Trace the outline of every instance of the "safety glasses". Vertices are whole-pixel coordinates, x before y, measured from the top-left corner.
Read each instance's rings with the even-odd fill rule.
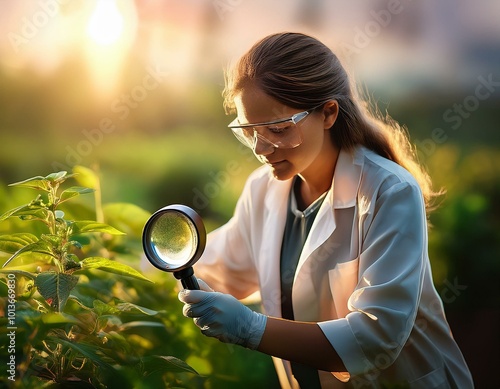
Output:
[[[302,132],[299,127],[299,123],[305,119],[312,112],[318,107],[312,109],[294,114],[291,118],[281,119],[266,122],[251,124],[240,124],[238,119],[233,120],[228,126],[239,141],[246,146],[254,150],[258,141],[275,148],[279,148],[286,149],[298,147],[302,143],[303,139]]]

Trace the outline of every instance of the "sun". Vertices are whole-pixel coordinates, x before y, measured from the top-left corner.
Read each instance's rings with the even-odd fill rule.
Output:
[[[118,8],[115,0],[97,0],[95,8],[89,20],[86,32],[90,39],[97,44],[103,46],[111,45],[117,42],[122,35],[124,27],[124,19]]]

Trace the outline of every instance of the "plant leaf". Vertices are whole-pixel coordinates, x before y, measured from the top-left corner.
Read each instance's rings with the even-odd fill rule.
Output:
[[[28,204],[26,204],[17,207],[6,212],[0,216],[0,221],[2,221],[8,218],[13,215],[13,214],[19,210],[28,206]]]
[[[124,235],[124,233],[120,231],[115,228],[104,223],[100,223],[95,221],[76,221],[72,223],[73,230],[73,234],[77,234],[94,232],[107,233],[113,235]]]
[[[26,219],[31,218],[46,219],[48,212],[46,208],[42,206],[38,205],[28,204],[23,205],[10,210],[0,216],[0,222],[10,217],[14,217],[15,216],[20,217]]]
[[[60,338],[51,337],[54,342],[63,344],[84,356],[88,358],[94,363],[98,365],[102,368],[107,372],[111,372],[116,373],[116,371],[114,367],[108,363],[104,361],[100,355],[95,352],[99,350],[97,346],[80,343],[77,344],[64,339]]]
[[[30,299],[36,290],[36,288],[34,285],[34,281],[36,274],[25,271],[19,270],[0,270],[0,273],[9,274],[15,274],[15,287],[16,297],[18,301],[26,300]]]
[[[116,307],[119,311],[124,312],[128,312],[133,311],[135,310],[147,315],[152,316],[158,314],[158,311],[153,310],[143,307],[137,305],[132,303],[127,302],[123,302],[118,304],[117,303]]]
[[[83,166],[77,165],[73,167],[74,177],[78,184],[85,187],[93,189],[98,189],[99,185],[99,179],[96,173],[92,170]]]
[[[93,302],[93,309],[95,313],[99,316],[106,315],[113,315],[119,313],[119,310],[115,307],[106,303],[105,303],[100,300],[96,299]]]
[[[139,327],[159,327],[163,328],[165,327],[164,323],[159,322],[147,321],[131,321],[133,322],[128,322],[121,325],[119,329],[120,329],[120,331],[131,329]]]
[[[113,203],[104,205],[103,210],[106,222],[114,226],[130,235],[140,237],[144,226],[146,222],[151,215],[151,213],[133,204],[127,203]]]
[[[45,179],[47,181],[59,183],[63,182],[67,179],[73,176],[72,174],[70,175],[65,171],[62,171],[58,172],[52,173],[46,176]]]
[[[22,181],[9,184],[9,186],[17,186],[26,187],[34,189],[37,189],[45,191],[50,191],[50,184],[45,177],[40,176],[36,176]]]
[[[61,243],[62,239],[63,238],[59,236],[54,234],[41,234],[40,239],[48,243],[52,246],[55,247],[59,247]]]
[[[0,270],[0,273],[9,274],[14,274],[16,275],[25,277],[33,280],[35,279],[37,275],[26,271],[20,270]]]
[[[91,308],[86,306],[78,297],[74,295],[70,295],[68,299],[68,301],[72,301],[76,304],[81,308],[85,310],[91,310]]]
[[[85,187],[73,186],[61,192],[61,194],[59,199],[59,203],[65,202],[66,201],[72,198],[80,195],[94,192],[94,189],[89,188]]]
[[[61,273],[51,272],[43,272],[38,275],[35,280],[35,285],[42,296],[52,308],[59,312],[63,310],[71,291],[76,285],[78,281],[78,277],[72,275]]]
[[[35,252],[52,256],[54,256],[51,249],[51,245],[47,242],[42,240],[40,240],[33,243],[27,245],[23,247],[17,251],[4,263],[2,267],[4,267],[14,259],[20,255],[26,253],[31,252]]]
[[[109,272],[117,274],[131,277],[145,281],[152,282],[135,269],[127,265],[111,260],[101,257],[90,257],[81,261],[80,263],[82,270],[89,269],[98,269]]]
[[[93,302],[94,311],[100,316],[105,315],[116,315],[122,313],[129,313],[134,311],[142,313],[151,316],[158,314],[158,311],[139,306],[135,304],[126,302],[122,302],[115,305],[111,305],[103,302],[97,299],[96,298]],[[162,327],[165,325],[160,323]],[[149,322],[143,322],[146,323],[151,323]]]
[[[13,214],[10,216],[16,216],[23,220],[27,220],[36,219],[46,220],[48,215],[48,211],[45,207],[33,205],[29,205],[22,209],[21,209],[17,211]]]
[[[185,362],[175,357],[171,356],[159,356],[156,355],[152,356],[146,357],[142,359],[144,367],[145,374],[151,374],[158,371],[165,372],[163,371],[178,372],[187,372],[199,375],[199,373]]]
[[[69,315],[63,313],[59,314],[48,312],[42,315],[41,319],[44,324],[61,324],[65,323],[78,324],[78,319],[73,316]]]
[[[131,345],[125,337],[121,334],[115,331],[111,331],[107,332],[101,330],[97,335],[100,338],[105,338],[107,339],[106,343],[106,347],[112,348],[114,352],[120,354],[122,353],[127,355],[131,355]]]
[[[0,251],[6,252],[12,254],[24,247],[30,244],[37,242],[38,238],[34,235],[29,233],[16,233],[8,235],[0,235]]]

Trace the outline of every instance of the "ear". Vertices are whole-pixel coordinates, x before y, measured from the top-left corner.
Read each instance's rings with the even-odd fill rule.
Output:
[[[323,107],[324,123],[324,130],[328,130],[332,127],[336,120],[338,116],[339,110],[339,106],[337,101],[335,100],[329,100],[329,101],[325,103]]]

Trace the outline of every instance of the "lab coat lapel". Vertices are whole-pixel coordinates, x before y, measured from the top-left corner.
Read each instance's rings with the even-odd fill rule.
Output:
[[[315,309],[307,299],[302,300],[300,296],[305,296],[314,291],[314,279],[303,275],[310,271],[308,268],[312,266],[310,262],[314,260],[314,251],[324,244],[330,236],[335,233],[337,227],[335,217],[335,210],[338,209],[354,207],[356,203],[356,199],[361,175],[362,165],[359,161],[359,157],[356,152],[354,155],[341,149],[339,156],[333,180],[332,185],[317,215],[309,233],[300,257],[294,281],[293,292],[293,298],[294,312],[303,312],[307,315],[308,310]],[[362,147],[356,151],[362,150]]]
[[[339,156],[333,180],[332,185],[316,217],[302,251],[298,265],[298,273],[306,260],[310,257],[312,252],[325,242],[328,237],[336,230],[335,214],[334,210],[337,208],[346,208],[353,207],[356,202],[356,195],[359,184],[361,168],[354,163],[354,159],[352,155],[346,151],[341,150]]]
[[[288,197],[292,182],[292,180],[283,181],[271,180],[265,199],[265,214],[264,231],[258,257],[258,261],[260,261],[259,268],[264,270],[260,272],[260,280],[262,288],[263,306],[265,311],[268,315],[281,317],[281,295],[280,266],[281,248],[283,237],[287,211]]]

